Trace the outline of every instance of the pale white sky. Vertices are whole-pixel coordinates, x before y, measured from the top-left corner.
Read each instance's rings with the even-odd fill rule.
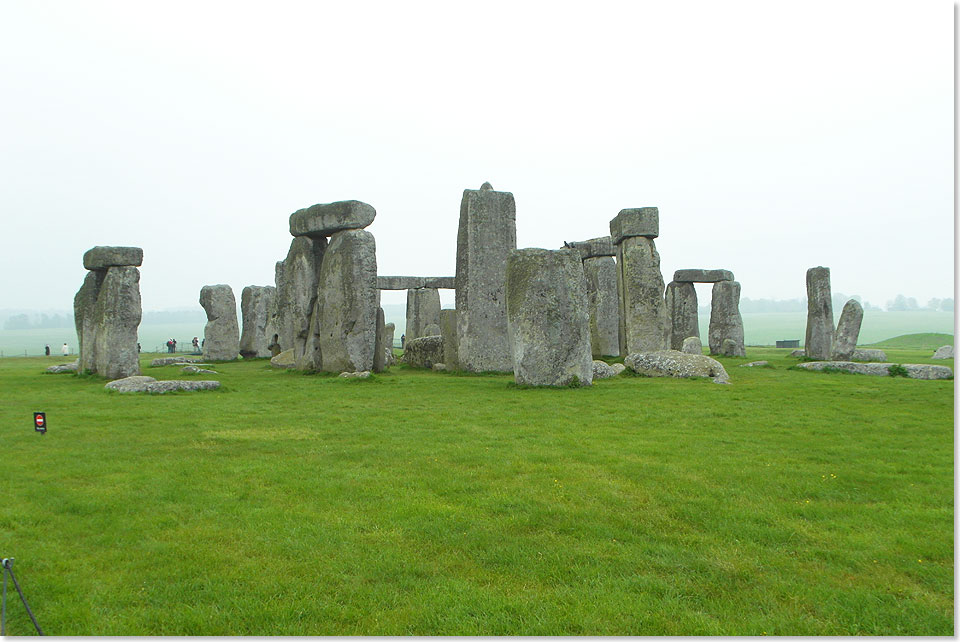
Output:
[[[237,293],[247,284],[273,284],[274,262],[286,256],[289,213],[314,203],[356,198],[374,205],[379,274],[454,275],[460,194],[485,182],[516,195],[518,247],[546,247],[607,234],[609,220],[625,207],[659,206],[661,236],[657,241],[666,282],[679,267],[733,269],[745,298],[803,297],[805,269],[816,264],[832,267],[833,289],[881,304],[900,293],[920,299],[953,296],[954,213],[953,204],[953,3],[943,0],[891,2],[538,2],[426,3],[6,1],[0,4],[0,210],[2,217],[0,308],[68,309],[83,279],[82,253],[94,245],[138,245],[144,249],[141,285],[144,310],[193,307],[204,284],[229,283]],[[383,294],[385,304],[405,301],[401,292]]]

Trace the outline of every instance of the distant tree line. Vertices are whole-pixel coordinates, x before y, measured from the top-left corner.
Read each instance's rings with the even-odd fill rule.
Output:
[[[800,312],[807,313],[807,297],[786,300],[766,299],[752,299],[745,297],[740,299],[740,311],[746,313],[785,313]],[[887,302],[885,307],[886,311],[917,311],[921,310],[950,312],[954,311],[954,298],[934,298],[929,300],[925,307],[921,307],[915,298],[899,294],[892,300]],[[839,292],[832,295],[832,299],[834,311],[837,315],[848,300],[853,299],[860,302],[865,311],[881,311],[885,309],[864,300],[860,295],[847,295]],[[700,312],[709,314],[710,306],[700,306]]]
[[[42,314],[36,315],[20,314],[9,317],[6,319],[3,326],[4,330],[48,329],[69,328],[74,328],[74,320],[72,315],[66,315],[56,314],[50,315]]]
[[[950,312],[954,310],[954,298],[933,298],[928,301],[925,307],[921,308],[915,298],[899,294],[892,300],[887,302],[886,307],[887,311],[905,311],[926,310]]]

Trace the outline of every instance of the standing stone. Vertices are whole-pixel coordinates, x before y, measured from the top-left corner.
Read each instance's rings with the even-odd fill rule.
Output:
[[[664,300],[664,283],[660,268],[660,258],[653,239],[640,236],[625,237],[617,247],[618,286],[620,311],[619,317],[620,331],[620,355],[666,349],[668,345],[669,321]]]
[[[386,356],[386,363],[388,366],[395,364],[395,359],[393,351],[395,335],[395,324],[391,322],[392,323],[386,323],[384,327],[384,334],[383,345]]]
[[[438,289],[432,288],[407,289],[406,322],[405,338],[409,340],[423,336],[428,336],[425,332],[426,326],[433,324],[439,325],[441,305]]]
[[[385,318],[383,309],[378,307],[376,315],[376,338],[373,363],[373,372],[382,372],[390,364],[387,360],[387,352],[384,344],[385,338]]]
[[[680,352],[687,354],[702,354],[702,343],[699,336],[690,336],[683,340]]]
[[[665,303],[670,322],[670,349],[682,351],[686,339],[690,337],[700,338],[698,315],[698,303],[696,291],[692,282],[680,282],[675,280],[668,284],[665,293]]]
[[[108,268],[101,284],[95,308],[96,329],[95,350],[95,373],[111,379],[123,378],[139,374],[139,353],[137,349],[137,330],[142,316],[139,286],[140,272],[135,266],[121,266]]]
[[[587,292],[592,355],[596,358],[603,356],[620,356],[619,325],[619,306],[617,286],[617,265],[613,257],[602,256],[583,259],[583,267]],[[578,249],[582,256],[584,247],[590,250],[592,241],[587,241]],[[601,237],[608,241],[607,245],[612,246],[609,242],[609,237]]]
[[[208,320],[204,329],[203,357],[210,360],[225,361],[236,359],[239,352],[239,330],[236,311],[236,303],[234,295],[229,285],[220,284],[204,286],[201,290],[199,302],[204,309]]]
[[[324,255],[320,274],[312,330],[317,336],[318,350],[304,356],[311,368],[331,372],[358,372],[372,370],[377,340],[377,311],[380,306],[380,293],[377,287],[376,249],[374,235],[364,230],[346,230],[334,233]]]
[[[833,348],[832,359],[843,361],[849,361],[853,358],[863,318],[863,309],[860,303],[852,299],[845,303],[837,326]]]
[[[513,357],[515,381],[519,384],[540,386],[591,385],[593,376],[593,362],[590,345],[589,317],[585,278],[579,254],[573,250],[520,249],[510,252],[506,267],[506,305]]]
[[[486,182],[479,190],[464,190],[461,206],[457,243],[456,274],[456,308],[458,312],[458,344],[461,369],[472,372],[489,371],[510,371],[513,366],[508,334],[505,292],[507,254],[516,247],[516,207],[512,193],[495,191]]]
[[[277,307],[277,331],[281,350],[293,349],[296,359],[303,358],[310,329],[311,315],[317,301],[317,285],[323,259],[327,246],[327,240],[323,237],[315,239],[303,236],[293,238],[286,258],[282,263],[282,275],[278,274],[276,295]]]
[[[807,357],[818,360],[829,360],[833,354],[834,331],[830,277],[830,269],[820,266],[807,269],[806,275],[806,284],[808,303],[808,309],[804,348]]]
[[[743,323],[739,308],[739,302],[741,290],[740,282],[735,281],[719,281],[714,284],[712,292],[711,311],[708,333],[708,346],[711,354],[722,354],[729,356],[744,357],[745,353]],[[729,340],[733,343],[725,352],[723,344],[725,340]]]
[[[74,305],[75,325],[79,343],[79,352],[78,371],[82,373],[87,371],[94,372],[96,368],[96,346],[97,326],[96,309],[97,299],[107,270],[96,270],[88,272],[80,289],[75,296]]]
[[[424,328],[422,336],[441,336],[442,334],[439,324],[435,323],[431,323]]]
[[[447,370],[460,370],[457,340],[457,310],[453,309],[442,309],[440,313],[440,326],[444,349],[443,362],[446,366]]]
[[[939,347],[931,357],[931,359],[954,359],[954,345],[945,345],[940,347]]]
[[[241,309],[243,325],[239,348],[239,352],[245,359],[272,356],[271,346],[274,334],[271,316],[276,292],[276,288],[272,286],[247,286],[242,290],[241,299]]]

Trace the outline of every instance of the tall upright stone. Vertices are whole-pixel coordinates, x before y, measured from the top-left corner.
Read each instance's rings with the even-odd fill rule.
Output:
[[[302,358],[306,348],[307,337],[310,333],[311,315],[317,301],[317,288],[320,271],[328,240],[323,237],[313,238],[299,235],[292,240],[287,256],[277,274],[277,328],[281,350],[294,349],[295,360]]]
[[[620,355],[619,326],[619,304],[617,286],[617,267],[615,259],[609,256],[593,256],[582,260],[588,301],[592,353],[595,358]]]
[[[458,349],[457,323],[458,314],[456,309],[442,309],[440,312],[440,325],[444,351],[443,362],[448,370],[459,370],[460,368]]]
[[[95,370],[97,374],[112,379],[118,379],[139,374],[139,352],[137,348],[137,330],[142,316],[139,286],[140,272],[135,266],[112,266],[107,269],[99,290],[95,311],[97,329],[95,343]]]
[[[833,353],[834,331],[830,277],[830,268],[819,266],[810,268],[806,271],[806,285],[808,304],[808,309],[804,348],[807,357],[819,360],[829,360]]]
[[[700,338],[698,315],[698,302],[695,288],[693,282],[686,282],[672,281],[667,285],[665,295],[665,304],[670,321],[670,349],[682,351],[685,339],[692,337]]]
[[[408,341],[426,335],[424,331],[429,324],[440,324],[441,303],[438,290],[434,288],[407,289],[406,320],[405,336]]]
[[[461,205],[457,244],[456,273],[456,308],[458,312],[458,340],[460,365],[463,370],[474,372],[487,371],[510,371],[513,367],[507,324],[505,289],[507,256],[516,246],[516,208],[513,193],[494,191],[488,182],[478,190],[464,190]]]
[[[91,270],[87,274],[81,287],[75,296],[74,303],[74,313],[75,323],[79,344],[79,355],[78,372],[96,372],[96,351],[97,319],[96,310],[97,300],[103,280],[106,275],[106,270]]]
[[[376,315],[376,338],[373,362],[373,372],[383,372],[389,364],[385,345],[386,331],[385,316],[382,307],[378,307]]]
[[[510,333],[515,381],[519,384],[540,386],[591,385],[593,376],[593,363],[590,344],[589,316],[584,273],[579,254],[571,249],[551,250],[529,248],[511,251],[506,264],[506,288],[508,327]]]
[[[376,248],[374,236],[369,232],[357,229],[340,231],[333,234],[324,255],[320,273],[316,303],[311,326],[316,348],[304,355],[297,366],[332,372],[355,372],[372,370],[377,342],[377,311],[380,307],[380,292],[377,286]]]
[[[862,306],[858,301],[851,299],[846,302],[842,310],[836,331],[832,357],[833,360],[846,361],[852,360],[855,351],[864,313]]]
[[[391,322],[384,325],[384,337],[382,342],[386,356],[386,365],[392,365],[396,361],[393,352],[395,336],[395,324]]]
[[[617,248],[617,268],[620,314],[620,354],[661,350],[668,348],[669,321],[664,300],[664,283],[660,267],[660,259],[654,240],[658,234],[659,216],[657,207],[623,209],[610,223],[611,237]]]
[[[210,360],[225,361],[236,359],[239,353],[239,328],[236,309],[236,301],[231,286],[224,284],[202,286],[199,301],[206,313],[208,320],[204,329],[203,357]]]
[[[708,342],[710,353],[741,357],[745,356],[744,334],[742,319],[739,309],[739,302],[741,290],[740,282],[734,281],[717,281],[713,287],[711,301],[711,313],[708,334]],[[724,341],[730,342],[725,351],[724,347]]]
[[[242,290],[241,297],[242,331],[240,340],[239,353],[245,358],[271,357],[272,353],[270,347],[274,334],[272,314],[276,290],[275,286],[247,286]]]

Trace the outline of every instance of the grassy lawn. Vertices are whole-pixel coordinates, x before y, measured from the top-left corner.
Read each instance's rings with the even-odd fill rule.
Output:
[[[748,359],[722,359],[734,384],[621,376],[584,389],[516,389],[510,376],[462,376],[397,368],[366,381],[271,370],[265,360],[219,364],[221,391],[150,396],[109,394],[95,378],[41,374],[56,358],[0,359],[0,490],[0,556],[17,558],[13,569],[45,633],[56,635],[583,634],[953,635],[953,484],[954,382],[791,371],[790,350],[748,349]],[[13,592],[7,610],[9,635],[30,635],[32,626]],[[887,349],[891,361],[928,364],[932,350]],[[33,433],[31,412],[47,411],[49,434]],[[177,367],[143,369],[161,380],[181,377]],[[737,368],[755,358],[770,360],[773,368]]]

